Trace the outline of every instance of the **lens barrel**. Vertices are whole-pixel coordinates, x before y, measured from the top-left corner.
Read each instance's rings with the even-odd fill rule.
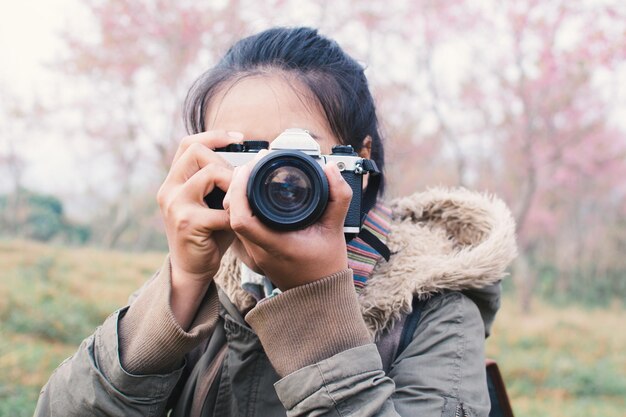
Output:
[[[298,150],[278,150],[270,153],[258,162],[251,173],[247,187],[247,192],[249,203],[254,214],[265,224],[277,230],[295,230],[305,228],[317,221],[324,211],[328,202],[329,187],[326,177],[319,163],[312,157]]]

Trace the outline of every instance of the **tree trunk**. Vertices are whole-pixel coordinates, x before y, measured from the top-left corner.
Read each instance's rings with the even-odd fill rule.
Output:
[[[521,253],[514,262],[513,267],[513,277],[516,287],[517,296],[523,313],[528,314],[531,312],[531,305],[534,289],[536,282],[536,273],[530,268],[528,256],[524,253]]]
[[[128,206],[128,202],[121,202],[116,204],[113,210],[112,221],[103,238],[103,243],[106,247],[111,249],[116,247],[123,234],[131,224],[131,211]]]

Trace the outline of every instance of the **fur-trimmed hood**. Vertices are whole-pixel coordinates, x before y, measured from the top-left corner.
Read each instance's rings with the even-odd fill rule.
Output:
[[[426,297],[444,290],[461,290],[476,302],[482,314],[487,333],[499,306],[500,294],[499,282],[506,275],[505,270],[516,255],[515,224],[510,212],[501,200],[493,196],[460,189],[451,190],[436,188],[390,202],[392,217],[387,243],[392,255],[389,261],[380,260],[359,295],[359,299],[364,320],[374,336],[391,327],[402,315],[410,312],[413,296]],[[241,288],[239,261],[233,256],[225,256],[220,271],[215,279],[217,283],[240,311],[245,312],[255,304],[254,298]]]

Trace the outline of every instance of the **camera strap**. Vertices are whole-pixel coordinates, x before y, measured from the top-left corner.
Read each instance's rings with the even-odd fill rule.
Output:
[[[361,209],[361,223],[362,225],[367,215],[376,203],[381,179],[380,172],[374,160],[362,159],[362,170],[370,174],[368,185],[363,195]]]
[[[366,189],[363,196],[361,208],[361,224],[362,226],[370,210],[375,206],[381,179],[380,172],[375,162],[372,160],[363,159],[363,165],[364,171],[368,172],[370,175],[367,188]],[[386,244],[381,241],[378,237],[368,230],[364,228],[361,228],[357,237],[359,238],[375,250],[387,261],[389,261],[391,253]]]
[[[387,245],[383,243],[380,239],[367,229],[362,229],[357,236],[359,238],[375,250],[387,261],[389,261],[391,253]]]

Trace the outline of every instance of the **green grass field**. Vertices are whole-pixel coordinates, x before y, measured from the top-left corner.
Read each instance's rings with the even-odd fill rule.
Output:
[[[82,339],[91,333],[113,310],[124,305],[128,295],[159,267],[164,256],[160,253],[137,254],[87,249],[72,249],[48,246],[28,242],[0,241],[0,416],[32,416],[39,391],[55,367],[65,358],[72,354]],[[536,304],[533,313],[528,316],[521,315],[512,299],[506,299],[487,346],[488,355],[497,360],[505,378],[516,416],[626,417],[626,333],[624,324],[626,312],[622,307],[614,306],[601,310],[589,310],[571,307],[557,308],[544,304]]]

